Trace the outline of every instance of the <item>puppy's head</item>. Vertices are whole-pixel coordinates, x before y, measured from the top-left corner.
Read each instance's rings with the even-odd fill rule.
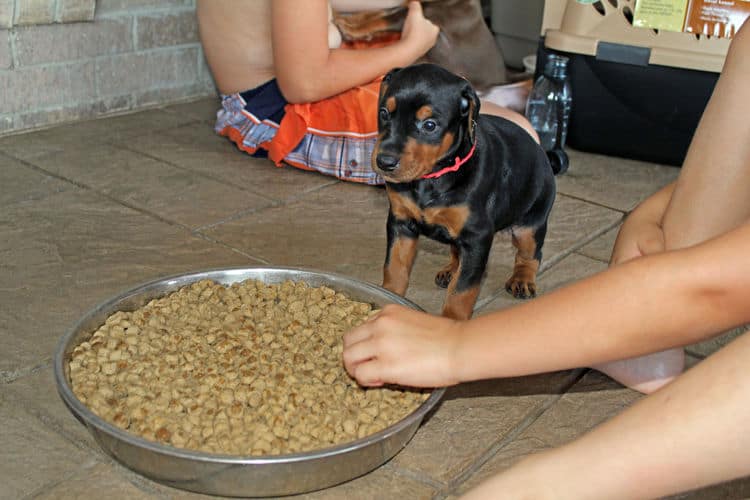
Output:
[[[386,181],[396,183],[413,181],[431,172],[436,164],[442,160],[454,158],[459,147],[466,141],[474,142],[474,127],[479,111],[479,99],[468,81],[438,66],[430,64],[419,64],[400,69],[394,69],[386,75],[381,85],[379,101],[378,136],[372,156],[372,166]]]

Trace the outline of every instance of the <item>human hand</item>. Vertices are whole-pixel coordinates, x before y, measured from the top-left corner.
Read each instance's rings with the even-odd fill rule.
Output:
[[[610,260],[610,266],[625,262],[635,258],[664,251],[665,247],[664,233],[660,224],[650,218],[640,216],[637,212],[633,212],[625,221],[621,227],[616,239]]]
[[[458,383],[456,354],[458,344],[461,338],[460,323],[451,319],[435,316],[398,305],[387,305],[367,321],[345,334],[343,357],[346,370],[363,386],[380,386],[387,383],[416,387],[441,387]]]
[[[408,5],[408,10],[401,33],[401,42],[410,47],[415,53],[415,59],[421,57],[435,45],[439,32],[439,27],[424,17],[422,6],[419,1],[410,1]]]

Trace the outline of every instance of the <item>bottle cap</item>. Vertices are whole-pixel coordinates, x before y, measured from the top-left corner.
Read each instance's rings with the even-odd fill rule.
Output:
[[[565,77],[569,58],[561,55],[550,53],[547,58],[545,65],[544,73],[552,77],[560,78]]]

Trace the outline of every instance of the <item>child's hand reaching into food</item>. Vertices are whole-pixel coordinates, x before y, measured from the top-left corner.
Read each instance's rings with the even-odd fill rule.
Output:
[[[458,360],[461,341],[461,322],[416,311],[400,305],[386,305],[383,309],[371,317],[368,321],[345,334],[343,356],[345,368],[362,386],[378,386],[389,383],[416,387],[439,387],[457,384],[460,380],[459,373],[460,364]]]

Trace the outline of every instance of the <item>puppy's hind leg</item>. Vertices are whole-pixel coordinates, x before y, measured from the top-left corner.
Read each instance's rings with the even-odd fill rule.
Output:
[[[451,244],[450,249],[451,258],[449,263],[436,274],[435,279],[436,285],[441,288],[447,288],[452,278],[456,273],[458,268],[459,262],[458,249],[455,245]]]
[[[513,273],[505,285],[506,291],[517,298],[531,298],[536,296],[536,285],[535,281],[541,259],[541,251],[547,227],[545,223],[536,229],[527,227],[513,227],[511,231],[513,245],[517,250]]]

